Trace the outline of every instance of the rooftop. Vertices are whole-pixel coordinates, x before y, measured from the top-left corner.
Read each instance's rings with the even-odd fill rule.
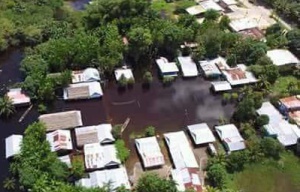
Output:
[[[165,133],[164,136],[167,144],[174,163],[176,169],[189,168],[197,168],[199,167],[193,152],[186,136],[184,132],[182,131],[178,131],[180,132],[175,132]]]
[[[191,15],[198,15],[205,12],[206,10],[200,5],[197,5],[190,7],[186,9],[187,13],[189,13]]]
[[[294,112],[289,112],[289,117],[293,120],[294,120],[296,124],[300,127],[300,111],[292,111]]]
[[[149,167],[159,166],[164,164],[165,162],[163,154],[162,154],[158,143],[156,137],[147,137],[145,138],[135,139],[135,142],[138,152],[142,158],[144,167],[148,168]]]
[[[48,141],[50,144],[51,150],[52,152],[56,151],[65,150],[72,150],[73,148],[71,136],[71,134],[70,130],[56,130],[56,131],[49,133],[46,134],[46,137]]]
[[[64,129],[73,128],[77,127],[82,126],[82,122],[81,113],[80,111],[74,110],[75,111],[70,111],[47,114],[41,115],[40,114],[39,121],[43,122],[46,126],[47,131],[53,131],[59,129]]]
[[[260,40],[264,38],[264,34],[263,31],[259,30],[256,26],[255,28],[251,28],[240,31],[238,33],[242,34],[245,37],[252,37],[252,38]]]
[[[72,71],[72,83],[88,82],[91,81],[100,81],[100,77],[99,72],[97,69],[93,68],[86,68],[88,69],[77,71]]]
[[[29,97],[23,93],[22,94],[22,89],[20,88],[16,88],[14,89],[10,89],[8,93],[7,94],[7,95],[11,100],[13,104],[14,105],[29,104],[30,102],[30,97]]]
[[[80,99],[98,98],[102,96],[103,94],[103,92],[101,86],[99,82],[88,82],[84,83],[70,84],[68,87],[64,89],[64,93],[63,95],[65,100]]]
[[[222,74],[221,72],[216,65],[217,63],[221,62],[223,62],[221,63],[226,62],[224,58],[220,57],[218,57],[218,58],[210,60],[204,60],[199,62],[200,64],[200,66],[204,72],[206,77],[211,76],[217,75],[221,75]]]
[[[184,77],[193,77],[198,76],[198,71],[197,67],[195,63],[190,56],[185,56],[187,57],[179,57],[177,58],[179,63],[181,67],[182,72]]]
[[[177,184],[177,189],[180,191],[184,191],[187,189],[194,189],[195,192],[202,192],[202,187],[201,182],[199,176],[198,169],[196,168],[185,168],[181,169],[175,169],[171,170],[171,174],[173,179]]]
[[[188,125],[187,127],[192,137],[195,144],[201,144],[215,142],[215,138],[212,132],[206,123],[199,123],[201,124]]]
[[[231,21],[229,25],[233,31],[237,32],[253,28],[256,28],[257,26],[257,21],[255,19],[251,19],[246,17],[244,18],[236,19]]]
[[[288,50],[282,49],[273,49],[275,50],[271,50],[267,51],[267,56],[271,59],[274,64],[275,65],[279,66],[291,64],[298,64],[300,63],[299,59]]]
[[[300,95],[298,96],[292,96],[283,98],[279,100],[281,104],[283,104],[288,110],[292,109],[290,110],[295,109],[300,109]]]
[[[224,11],[222,7],[212,0],[203,0],[205,1],[201,1],[197,3],[202,6],[205,11],[212,9],[212,10],[219,11]]]
[[[8,137],[5,140],[5,146],[6,158],[9,158],[14,156],[15,155],[19,154],[21,149],[21,145],[23,137],[22,135],[12,135]]]
[[[231,83],[229,83],[226,81],[213,81],[215,82],[211,82],[213,88],[215,92],[224,91],[231,90],[232,88],[230,84]]]
[[[156,62],[162,74],[163,73],[178,73],[179,71],[179,70],[175,62],[169,62],[166,58],[162,57],[158,58],[160,59],[156,59]]]
[[[133,78],[134,80],[134,77],[131,69],[127,68],[123,67],[125,68],[116,69],[114,73],[115,73],[115,77],[118,82],[119,80],[123,74],[124,76],[127,80]]]

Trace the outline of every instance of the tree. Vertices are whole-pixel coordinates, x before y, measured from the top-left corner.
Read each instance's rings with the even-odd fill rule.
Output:
[[[281,153],[284,149],[282,145],[276,140],[272,138],[268,137],[261,139],[260,145],[263,153],[266,157],[270,157],[276,159],[276,160],[280,158],[280,155]]]
[[[153,77],[150,71],[146,71],[143,76],[143,79],[144,83],[149,84],[153,81]]]
[[[227,165],[227,169],[231,172],[238,172],[243,170],[246,163],[249,162],[249,154],[247,150],[243,150],[245,151],[239,151],[231,153],[228,157]]]
[[[290,49],[296,53],[300,53],[300,29],[292,29],[294,30],[289,31],[286,36],[288,40],[288,45]]]
[[[204,14],[205,21],[206,20],[211,21],[216,21],[220,16],[219,12],[215,10],[211,9],[207,10]]]
[[[274,65],[267,65],[266,67],[265,65],[264,71],[265,69],[265,74],[267,78],[268,82],[272,83],[271,84],[275,83],[275,82],[280,75],[279,76],[279,71],[278,66]]]
[[[144,174],[138,181],[137,185],[136,186],[136,192],[159,192],[157,191],[166,192],[177,192],[176,184],[173,180],[169,180],[161,178],[158,175],[149,173],[148,174]]]
[[[213,186],[219,188],[219,189],[223,189],[227,183],[228,179],[228,176],[226,170],[224,166],[219,164],[215,164],[211,166],[210,166],[207,171],[207,175],[209,180]]]
[[[148,137],[155,136],[155,131],[156,133],[155,129],[156,128],[152,126],[148,126],[145,130],[145,136]]]
[[[122,129],[121,131],[123,125],[121,124],[116,124],[118,125],[114,125],[112,130],[112,134],[115,139],[121,139],[122,133],[121,134]]]
[[[3,182],[3,188],[9,191],[12,190],[16,189],[15,188],[15,184],[16,180],[13,178],[5,178],[5,180]]]
[[[262,57],[257,60],[256,65],[265,66],[269,65],[273,65],[273,63],[271,59],[267,56],[266,55]]]
[[[124,141],[119,139],[119,141],[118,139],[115,143],[115,145],[117,152],[117,156],[123,164],[126,161],[129,156],[130,153],[128,149],[126,148],[125,143]]]
[[[261,115],[257,118],[256,123],[258,127],[261,127],[268,124],[269,122],[269,116],[267,115]]]
[[[85,169],[83,160],[79,157],[81,156],[75,157],[77,156],[73,156],[72,164],[71,173],[75,180],[77,180],[83,177],[84,173],[85,173]]]
[[[13,104],[11,99],[7,96],[3,96],[5,97],[0,98],[0,117],[4,117],[6,118],[10,117],[14,112],[15,114],[15,108]]]
[[[253,118],[255,117],[256,112],[254,107],[255,103],[253,99],[248,97],[246,97],[239,103],[236,110],[234,114],[234,118],[239,121],[244,122],[244,121],[248,121]]]
[[[228,29],[229,27],[230,22],[230,18],[226,15],[223,15],[220,20],[219,25],[222,30]]]
[[[124,74],[122,74],[118,81],[119,86],[123,88],[127,86],[128,82],[127,79]]]
[[[235,54],[232,54],[228,56],[227,60],[227,64],[231,67],[235,67],[237,64],[237,58]]]

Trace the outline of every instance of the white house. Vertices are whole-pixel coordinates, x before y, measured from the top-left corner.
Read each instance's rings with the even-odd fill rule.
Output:
[[[220,11],[218,12],[224,11],[224,9],[214,1],[212,0],[204,0],[202,1],[198,1],[198,4],[202,6],[203,7],[205,11],[209,10],[213,9],[211,10]]]
[[[16,155],[20,153],[21,145],[23,137],[22,135],[12,135],[10,136],[5,139],[6,151],[6,157],[7,159]]]
[[[198,76],[198,71],[197,67],[195,63],[190,56],[185,56],[187,57],[178,57],[177,59],[181,67],[182,72],[184,77],[194,77]]]
[[[275,50],[271,50],[267,51],[267,56],[272,60],[273,64],[279,66],[295,64],[294,65],[300,64],[300,63],[299,59],[288,50],[282,49],[273,49]]]
[[[213,81],[215,82],[211,82],[212,87],[215,92],[227,91],[232,89],[231,84],[226,81]]]
[[[202,70],[205,76],[205,77],[210,78],[208,77],[216,78],[214,77],[219,77],[223,74],[221,72],[216,65],[217,63],[222,62],[226,63],[225,59],[221,57],[218,57],[218,58],[210,60],[203,60],[198,63],[200,63],[200,67]]]
[[[91,82],[92,81],[100,81],[100,75],[98,70],[94,68],[87,68],[87,69],[79,71],[72,71],[72,83]]]
[[[162,75],[163,76],[177,76],[179,71],[179,70],[175,62],[169,62],[166,58],[162,57],[158,58],[160,59],[156,59],[156,62],[159,68],[160,72]]]
[[[212,132],[206,123],[199,123],[201,124],[188,125],[187,127],[192,137],[195,144],[197,145],[202,144],[215,142],[215,138]]]
[[[269,123],[266,125],[264,125],[264,128],[269,136],[273,136],[277,138],[280,143],[284,146],[289,146],[297,144],[297,140],[300,136],[299,134],[298,136],[298,129],[297,125],[290,124],[270,102],[264,102],[261,108],[256,111],[260,115],[268,115],[269,119]]]
[[[229,25],[231,29],[235,32],[239,32],[245,30],[258,27],[258,24],[256,20],[254,19],[250,19],[252,18],[244,17],[246,18],[235,19],[230,21]]]
[[[164,136],[170,152],[172,159],[176,169],[189,168],[197,168],[199,167],[193,152],[186,136],[184,132],[182,131],[178,131],[180,132],[175,132],[165,133]]]
[[[194,6],[188,7],[186,10],[188,14],[196,16],[197,15],[204,13],[206,10],[200,5],[196,5]]]
[[[68,100],[85,99],[99,98],[103,96],[103,92],[101,86],[99,82],[85,82],[87,83],[82,83],[70,84],[68,87],[64,88],[63,95],[64,100]]]
[[[96,171],[89,173],[89,178],[83,178],[76,182],[76,186],[77,185],[89,188],[102,187],[108,183],[110,183],[113,190],[114,192],[116,188],[123,186],[127,189],[131,189],[131,188],[126,170],[124,167],[120,167],[120,168],[105,170],[100,171]]]
[[[78,147],[80,147],[86,144],[96,143],[105,144],[109,144],[114,142],[115,140],[111,132],[112,130],[112,125],[110,124],[101,124],[99,125],[89,126],[77,128],[75,130],[76,142]]]
[[[115,73],[115,77],[118,82],[123,75],[127,80],[130,79],[134,79],[133,73],[131,69],[129,68],[119,68],[121,69],[116,69],[114,73]]]
[[[9,92],[7,94],[8,98],[12,101],[13,105],[17,106],[24,105],[29,105],[31,101],[29,96],[25,95],[27,94],[22,93],[22,89],[20,88],[16,88],[14,89],[9,89]]]
[[[171,170],[171,174],[172,178],[176,183],[177,184],[176,186],[179,192],[180,191],[184,191],[188,189],[192,189],[196,192],[202,192],[202,186],[201,181],[199,177],[199,169],[197,168],[185,168],[181,169],[175,169]]]
[[[242,150],[246,148],[244,141],[237,128],[234,124],[226,124],[228,125],[215,126],[215,130],[216,130],[221,140],[224,144],[226,148],[229,152],[233,151]]]
[[[53,132],[51,132],[46,134],[46,138],[49,143],[50,143],[51,151],[53,152],[57,151],[72,150],[73,148],[72,140],[71,135],[71,131],[69,130],[57,130]]]
[[[99,169],[108,167],[117,166],[121,164],[120,160],[117,157],[117,152],[115,146],[116,145],[106,145],[102,146],[102,145],[98,143],[94,143],[92,144],[88,144],[84,145],[84,151],[85,163],[86,169]]]
[[[165,162],[164,157],[161,151],[158,143],[156,137],[147,137],[145,138],[135,139],[135,144],[137,148],[138,152],[142,159],[144,167],[147,168],[151,167],[160,166],[164,164]]]

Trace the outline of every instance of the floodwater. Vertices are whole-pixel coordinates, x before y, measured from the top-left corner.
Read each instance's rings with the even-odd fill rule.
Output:
[[[110,82],[103,85],[104,97],[101,99],[66,102],[60,100],[55,102],[51,112],[65,111],[70,110],[81,110],[84,126],[108,122],[114,124],[120,124],[125,122],[127,118],[130,118],[130,122],[124,132],[123,137],[131,151],[130,158],[126,164],[127,168],[131,169],[133,165],[138,159],[133,140],[129,138],[132,132],[139,134],[143,132],[146,126],[154,126],[159,134],[172,131],[184,130],[186,126],[190,124],[204,122],[208,123],[211,127],[217,123],[220,115],[228,118],[233,114],[234,105],[227,105],[223,106],[221,103],[221,96],[211,94],[209,90],[210,83],[199,77],[197,78],[185,80],[178,78],[171,85],[166,87],[161,84],[160,80],[155,76],[154,80],[149,89],[144,89],[140,83],[135,83],[134,87],[121,91],[119,89],[115,82]],[[0,182],[8,175],[8,163],[5,157],[5,138],[12,134],[22,134],[26,127],[31,123],[37,120],[39,114],[34,107],[21,123],[17,122],[26,109],[24,109],[19,109],[12,119],[6,121],[0,120],[0,136],[1,140],[0,147],[0,161],[1,165]],[[22,54],[20,50],[12,50],[0,56],[0,69],[3,73],[0,73],[0,81],[2,92],[6,90],[3,88],[14,83],[22,81],[21,73],[18,69],[22,58]],[[156,68],[152,74],[157,74]]]
[[[73,0],[75,1],[71,1],[70,3],[72,7],[76,10],[83,10],[85,7],[91,0]]]

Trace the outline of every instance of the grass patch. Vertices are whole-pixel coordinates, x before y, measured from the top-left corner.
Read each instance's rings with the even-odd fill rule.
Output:
[[[197,4],[192,0],[181,0],[175,1],[168,3],[164,0],[153,0],[151,5],[152,9],[153,9],[159,12],[165,12],[166,16],[173,18],[174,18],[176,14],[176,10],[178,12],[185,12],[184,10],[189,7],[190,7]]]
[[[262,192],[266,191],[271,192],[278,192],[287,191],[291,192],[300,190],[300,165],[299,158],[293,154],[289,152],[285,152],[282,155],[281,161],[277,162],[273,160],[268,160],[264,163],[254,164],[249,165],[241,172],[232,175],[232,179],[229,185],[229,187],[236,190],[240,190],[244,192]]]
[[[293,76],[282,76],[284,77],[279,77],[274,84],[272,88],[272,92],[277,95],[285,94],[289,92],[287,91],[290,83],[296,83],[297,85],[297,78]]]

